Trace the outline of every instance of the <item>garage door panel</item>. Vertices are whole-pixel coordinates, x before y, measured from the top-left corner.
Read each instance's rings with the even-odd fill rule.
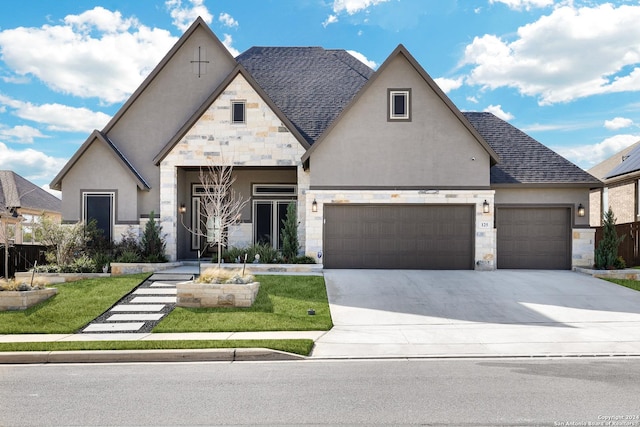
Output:
[[[571,269],[571,224],[570,209],[553,207],[519,208],[498,208],[496,212],[497,240],[497,268],[556,269]]]
[[[388,268],[411,269],[473,269],[474,208],[469,205],[426,206],[422,205],[325,205],[324,263],[326,268]],[[337,230],[349,230],[342,233]]]

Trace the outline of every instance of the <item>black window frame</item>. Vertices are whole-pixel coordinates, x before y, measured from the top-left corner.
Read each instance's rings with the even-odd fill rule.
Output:
[[[231,103],[231,120],[232,124],[246,124],[246,101],[240,100],[232,100]],[[242,114],[241,120],[236,118],[238,113]],[[242,108],[239,110],[235,109],[238,107]]]
[[[395,88],[393,89],[388,89],[387,104],[387,120],[395,122],[399,121],[402,122],[411,122],[412,113],[411,88]],[[398,114],[396,110],[397,102],[397,98],[401,96],[404,97],[403,105],[405,112],[404,114]]]

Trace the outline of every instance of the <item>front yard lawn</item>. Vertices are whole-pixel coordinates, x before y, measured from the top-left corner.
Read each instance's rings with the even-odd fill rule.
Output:
[[[329,330],[332,326],[324,279],[320,276],[280,275],[260,275],[255,279],[260,282],[260,290],[252,308],[176,308],[153,329],[154,333],[196,332],[292,331]],[[308,315],[309,308],[315,310],[315,315]]]
[[[608,278],[604,280],[606,280],[611,282],[638,291],[640,291],[640,281],[633,280],[627,279],[614,279]]]
[[[58,294],[42,303],[23,311],[8,311],[0,312],[0,334],[67,334],[74,333],[91,321],[103,313],[147,278],[149,273],[83,280],[57,285]]]

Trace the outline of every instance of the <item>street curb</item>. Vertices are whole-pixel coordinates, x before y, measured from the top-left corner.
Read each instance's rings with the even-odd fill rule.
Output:
[[[247,361],[268,361],[305,360],[304,356],[274,350],[258,348],[254,349],[249,348],[229,349],[186,349],[164,350],[90,350],[84,351],[0,352],[0,364],[36,364],[59,363],[124,363],[147,362],[204,362],[215,361],[224,362]]]

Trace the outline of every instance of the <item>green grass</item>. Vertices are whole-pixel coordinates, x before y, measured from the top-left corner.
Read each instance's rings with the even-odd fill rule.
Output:
[[[625,279],[618,279],[606,278],[605,280],[637,291],[640,291],[640,281]]]
[[[153,332],[161,333],[180,332],[200,332],[291,331],[328,330],[333,326],[331,319],[324,280],[322,276],[298,276],[260,275],[255,279],[261,283],[259,293],[252,307],[248,308],[176,308],[154,328]],[[312,316],[307,313],[308,309],[314,309],[316,314]]]
[[[23,311],[10,311],[0,312],[0,334],[33,334],[74,333],[104,312],[148,277],[148,273],[106,278],[89,279],[58,285],[58,294],[42,303]]]
[[[306,339],[293,339],[291,340],[201,340],[147,341],[98,341],[76,342],[44,342],[22,343],[0,343],[0,352],[31,351],[68,351],[91,350],[143,350],[190,349],[244,348],[267,348],[305,356],[309,355],[313,346],[313,341]]]

